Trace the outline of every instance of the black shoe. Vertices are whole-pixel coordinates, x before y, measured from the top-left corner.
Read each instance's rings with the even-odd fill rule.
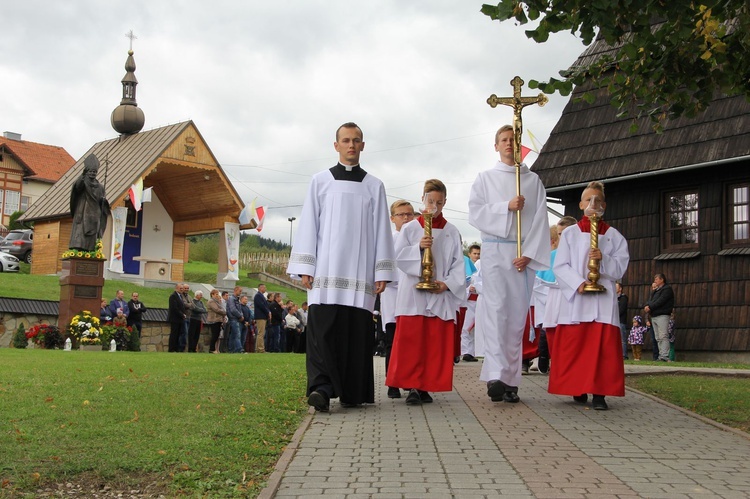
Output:
[[[587,394],[583,394],[578,396],[573,396],[574,401],[578,403],[584,404],[586,403],[588,399],[588,395]]]
[[[454,358],[454,364],[457,364],[461,361],[461,357],[459,356],[455,357]]]
[[[362,404],[351,403],[347,402],[340,401],[340,406],[343,408],[356,408],[362,405]]]
[[[508,387],[505,383],[499,380],[495,380],[487,382],[487,393],[493,402],[503,401],[503,396],[506,391]]]
[[[592,398],[592,405],[594,410],[608,410],[608,406],[606,402],[605,401],[605,396],[597,395],[593,395]]]
[[[325,393],[317,391],[313,391],[308,398],[308,405],[312,406],[316,411],[321,412],[329,412],[330,399]]]
[[[538,364],[538,368],[540,373],[544,374],[548,374],[549,372],[549,358],[545,357],[539,357]]]
[[[420,395],[418,390],[416,389],[411,389],[408,394],[405,401],[407,405],[421,405],[422,403]]]
[[[518,396],[516,392],[511,391],[507,391],[503,393],[502,397],[502,401],[510,403],[517,403],[520,401],[520,397]]]
[[[478,359],[472,355],[470,354],[464,354],[462,358],[463,361],[466,362],[478,362]]]
[[[388,398],[392,399],[396,399],[401,398],[401,393],[399,388],[393,387],[388,387],[387,396]]]
[[[424,403],[432,403],[433,399],[427,391],[418,390],[421,402]]]

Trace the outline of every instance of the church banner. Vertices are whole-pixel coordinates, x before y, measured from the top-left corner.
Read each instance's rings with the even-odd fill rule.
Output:
[[[127,207],[117,207],[112,210],[113,229],[112,236],[112,243],[109,269],[111,272],[124,273],[123,268],[122,254],[123,250],[127,213]]]
[[[224,227],[228,272],[224,279],[238,281],[239,279],[239,268],[238,261],[240,237],[240,225],[237,223],[233,223],[225,222],[225,229]]]

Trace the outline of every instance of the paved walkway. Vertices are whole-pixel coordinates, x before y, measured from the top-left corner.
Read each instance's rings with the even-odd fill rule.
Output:
[[[461,363],[455,367],[453,392],[434,394],[435,403],[409,408],[402,399],[387,399],[384,387],[376,392],[376,404],[354,409],[343,409],[333,400],[330,413],[309,415],[298,431],[261,497],[332,497],[427,498],[533,497],[544,498],[621,497],[682,498],[701,497],[750,498],[750,438],[740,432],[727,430],[650,397],[629,390],[625,398],[607,397],[610,411],[592,411],[590,403],[583,407],[568,398],[546,393],[547,377],[538,373],[524,376],[519,392],[520,404],[491,403],[478,376],[481,363]],[[383,386],[384,368],[382,359],[376,358],[376,386]],[[670,369],[639,366],[627,370]]]

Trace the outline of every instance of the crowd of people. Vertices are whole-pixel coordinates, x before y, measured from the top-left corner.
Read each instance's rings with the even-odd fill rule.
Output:
[[[196,290],[191,297],[189,284],[178,283],[169,298],[167,320],[170,324],[168,352],[199,352],[204,350],[204,346],[199,344],[202,332],[209,332],[208,353],[296,352],[305,353],[305,333],[307,322],[307,301],[298,307],[291,299],[282,305],[282,293],[266,293],[266,284],[260,284],[250,305],[250,298],[239,285],[231,292],[212,289],[206,301],[201,290]],[[143,314],[147,309],[145,304],[139,300],[139,293],[133,292],[129,301],[124,302],[124,290],[118,290],[114,299],[109,302],[102,300],[99,318],[101,323],[129,327],[140,337],[143,326]]]
[[[404,390],[407,406],[433,402],[435,393],[451,391],[454,364],[483,359],[480,380],[485,383],[488,397],[494,402],[519,403],[519,384],[533,357],[537,371],[549,374],[549,393],[571,396],[576,403],[587,403],[591,394],[594,410],[607,410],[606,396],[624,396],[624,363],[634,331],[627,328],[627,299],[619,285],[630,261],[626,239],[602,219],[606,208],[605,186],[593,181],[582,190],[580,204],[581,218],[565,217],[550,228],[546,206],[546,191],[539,178],[525,164],[515,165],[514,128],[506,125],[497,131],[494,145],[500,159],[492,168],[477,175],[469,199],[469,222],[481,232],[481,244],[472,245],[465,257],[460,233],[442,214],[449,195],[443,181],[431,178],[424,183],[422,206],[415,210],[410,202],[401,199],[388,206],[382,182],[362,168],[359,160],[365,144],[362,129],[351,121],[336,129],[334,147],[339,156],[338,164],[313,176],[304,204],[287,271],[308,289],[309,319],[307,326],[307,403],[318,411],[329,411],[332,399],[338,398],[341,407],[350,408],[374,402],[373,351],[385,356],[387,397],[400,399]],[[674,299],[665,277],[659,273],[644,312],[652,322],[660,359],[669,360],[669,319]],[[589,261],[599,268],[598,276],[589,277]],[[425,254],[431,255],[428,276],[424,271]],[[598,234],[598,247],[590,244],[593,230]],[[590,227],[593,215],[598,215],[596,228]],[[266,320],[274,327],[273,309]]]

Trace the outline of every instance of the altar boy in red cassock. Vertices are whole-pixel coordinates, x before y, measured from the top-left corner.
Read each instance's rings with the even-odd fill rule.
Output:
[[[585,403],[589,393],[593,394],[593,409],[606,410],[605,396],[624,396],[624,369],[619,324],[619,312],[615,284],[625,273],[629,260],[627,241],[620,233],[602,220],[598,222],[598,248],[592,249],[590,243],[590,222],[587,216],[590,212],[603,213],[606,206],[603,183],[593,181],[584,189],[579,206],[584,212],[584,217],[575,225],[562,232],[553,268],[562,296],[556,311],[557,321],[548,390],[552,394],[572,395],[576,402]],[[584,287],[588,282],[588,259],[598,260],[600,264],[598,283],[605,288],[603,292],[584,292]]]
[[[456,315],[465,297],[465,268],[460,234],[456,227],[445,220],[442,214],[446,199],[446,187],[439,179],[426,180],[424,190],[426,207],[433,207],[432,237],[424,235],[424,219],[423,215],[403,226],[395,243],[395,253],[398,268],[403,271],[399,282],[396,306],[396,332],[385,385],[411,388],[406,398],[407,405],[417,405],[434,401],[428,392],[452,391],[452,386],[454,347],[453,343]],[[418,290],[415,286],[420,282],[422,253],[425,248],[431,248],[434,261],[434,282],[439,286],[433,291]]]

